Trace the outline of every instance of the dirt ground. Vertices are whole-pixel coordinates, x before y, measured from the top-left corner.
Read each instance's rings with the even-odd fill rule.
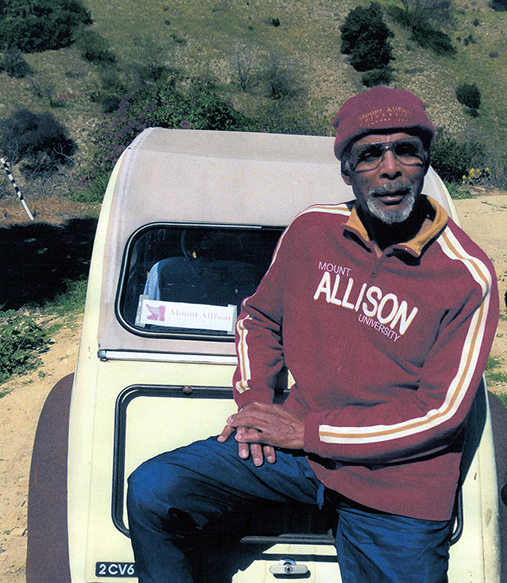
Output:
[[[0,443],[0,490],[2,494],[0,504],[0,582],[5,583],[25,583],[25,574],[27,494],[31,454],[38,418],[46,397],[55,383],[74,369],[76,361],[80,330],[80,319],[57,333],[48,352],[43,355],[43,365],[36,371],[28,375],[12,379],[0,389],[11,391],[0,400],[0,426],[3,434]],[[455,201],[464,228],[483,248],[493,260],[497,271],[502,299],[507,287],[507,193],[498,193],[476,189],[477,197]],[[53,201],[42,201],[39,205],[37,220],[42,220],[54,225],[59,225],[95,211],[84,205]],[[0,200],[0,236],[20,221],[26,223],[20,202]],[[501,319],[492,353],[502,361],[498,371],[507,373],[507,318],[504,301],[502,301]],[[495,391],[507,392],[507,384],[499,384],[489,387]]]

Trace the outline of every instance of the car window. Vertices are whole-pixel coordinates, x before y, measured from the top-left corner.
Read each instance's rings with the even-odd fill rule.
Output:
[[[282,228],[191,226],[157,224],[145,227],[132,236],[127,245],[117,304],[117,314],[121,322],[131,331],[142,335],[173,336],[207,336],[233,338],[236,319],[243,299],[253,294],[270,263],[275,246],[282,232]]]

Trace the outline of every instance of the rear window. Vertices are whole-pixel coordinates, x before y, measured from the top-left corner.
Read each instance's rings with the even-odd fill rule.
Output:
[[[145,227],[133,235],[127,245],[117,303],[117,315],[122,324],[131,331],[141,335],[228,338],[233,338],[235,322],[239,313],[242,300],[254,293],[262,277],[269,267],[274,249],[283,229],[274,228],[199,226],[157,224]]]

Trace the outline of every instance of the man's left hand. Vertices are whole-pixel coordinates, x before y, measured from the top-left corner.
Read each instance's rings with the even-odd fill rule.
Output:
[[[247,405],[238,412],[228,418],[227,423],[230,427],[236,428],[236,441],[244,443],[259,443],[289,449],[303,449],[304,443],[304,425],[305,416],[286,410],[280,405],[253,402]]]

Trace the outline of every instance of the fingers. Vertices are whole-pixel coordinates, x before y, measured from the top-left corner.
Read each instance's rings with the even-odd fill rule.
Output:
[[[250,444],[250,452],[254,465],[258,467],[262,465],[264,461],[264,458],[262,446],[259,444]],[[249,446],[246,444],[242,444],[244,445]]]
[[[241,459],[248,459],[250,455],[250,448],[249,444],[245,443],[238,442],[238,454]]]
[[[262,442],[262,433],[258,430],[251,427],[245,427],[241,426],[236,428],[236,439],[238,442],[255,443]]]
[[[226,425],[217,439],[220,442],[225,442],[228,438],[235,430],[235,428],[229,425]]]
[[[275,450],[272,446],[268,446],[266,445],[264,446],[263,447],[263,451],[264,457],[268,463],[273,464],[276,462],[276,455]]]

